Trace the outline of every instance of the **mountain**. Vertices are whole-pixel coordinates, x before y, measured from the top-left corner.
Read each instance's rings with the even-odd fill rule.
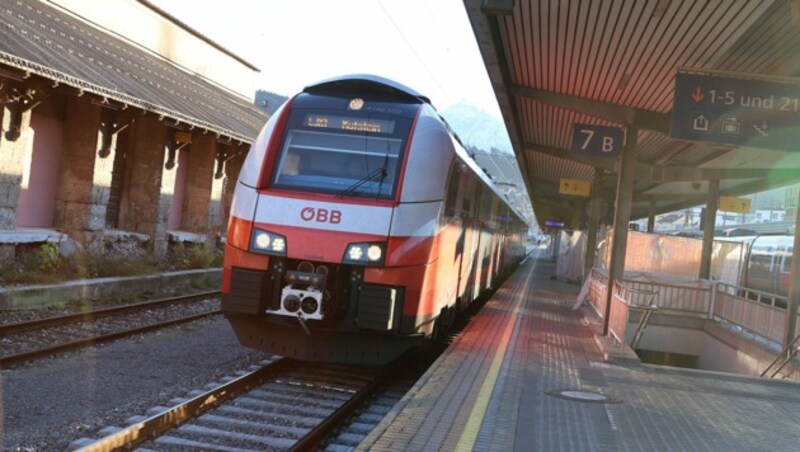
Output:
[[[481,149],[488,152],[510,154],[514,153],[503,121],[493,116],[487,112],[463,100],[440,112],[464,144]]]
[[[260,109],[271,115],[289,98],[284,96],[264,90],[257,90],[254,103]]]
[[[445,118],[452,129],[459,137],[463,145],[479,165],[488,174],[506,195],[512,203],[520,209],[527,218],[529,225],[535,222],[527,191],[521,174],[503,121],[465,101],[461,101],[442,111],[441,115]]]

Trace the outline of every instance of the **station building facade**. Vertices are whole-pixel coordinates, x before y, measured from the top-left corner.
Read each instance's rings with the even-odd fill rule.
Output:
[[[170,244],[185,241],[214,243],[224,231],[232,190],[248,147],[268,117],[253,105],[254,81],[259,69],[144,0],[28,0],[3,2],[0,13],[0,261],[13,258],[20,246],[53,241],[65,252],[78,247],[100,250],[120,246],[139,246],[163,257]]]

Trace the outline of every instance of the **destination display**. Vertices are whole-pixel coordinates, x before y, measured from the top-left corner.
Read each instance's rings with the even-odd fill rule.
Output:
[[[761,79],[679,72],[676,77],[671,136],[678,139],[788,151],[800,151],[800,80]]]
[[[306,114],[304,121],[305,126],[316,128],[333,129],[373,133],[382,133],[389,134],[393,133],[395,125],[395,121],[387,120],[374,119],[317,114]]]

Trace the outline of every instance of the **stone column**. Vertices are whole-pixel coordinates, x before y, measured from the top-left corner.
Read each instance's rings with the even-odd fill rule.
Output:
[[[12,130],[16,108],[23,108],[17,103],[6,103],[0,107],[2,126],[0,133],[0,230],[14,229],[16,214],[21,188],[21,183],[26,162],[30,163],[33,141],[33,132],[30,126],[31,110],[20,112],[19,136]]]
[[[241,145],[239,149],[232,149],[225,166],[225,177],[223,199],[224,203],[222,207],[223,225],[223,231],[226,229],[233,195],[238,179],[239,174],[243,165],[247,152],[247,148]]]
[[[100,143],[99,129],[101,121],[102,111],[100,107],[91,103],[87,100],[75,97],[67,99],[62,150],[59,171],[59,177],[54,220],[54,226],[64,230],[75,240],[81,243],[93,243],[93,234],[104,229],[113,159],[103,159],[98,154]]]
[[[209,223],[209,212],[216,150],[217,146],[215,135],[210,134],[194,134],[192,140],[182,212],[181,229],[196,233],[206,234]]]
[[[173,166],[171,170],[165,170],[165,164],[169,155],[166,151],[167,141],[167,133],[165,125],[152,115],[138,117],[131,127],[128,146],[129,153],[126,170],[125,187],[120,212],[120,224],[122,229],[149,235],[152,249],[157,256],[165,256],[167,249],[167,237],[166,233],[168,216],[173,192],[177,165]]]
[[[649,203],[649,208],[647,228],[647,233],[654,233],[656,213],[657,201],[652,199]]]
[[[225,176],[226,154],[223,154],[220,160],[215,159],[209,203],[207,230],[208,230],[207,243],[211,245],[215,244],[218,236],[224,234],[224,226],[226,221],[225,210],[225,184],[226,178]]]

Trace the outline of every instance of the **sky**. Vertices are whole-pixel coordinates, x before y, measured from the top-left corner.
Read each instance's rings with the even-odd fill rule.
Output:
[[[462,0],[225,0],[221,1],[175,0],[150,0],[156,5],[261,69],[255,88],[290,96],[312,83],[334,76],[357,73],[370,73],[396,80],[428,96],[438,110],[442,111],[457,102],[465,100],[499,118],[500,114]]]

